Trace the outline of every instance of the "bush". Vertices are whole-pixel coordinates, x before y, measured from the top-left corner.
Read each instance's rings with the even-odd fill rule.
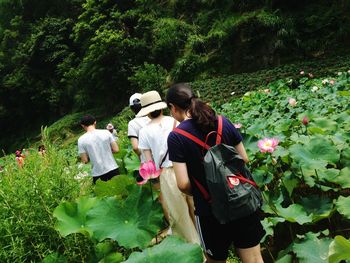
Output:
[[[16,162],[14,155],[8,156],[4,159],[4,170],[0,175],[0,262],[37,262],[42,260],[47,255],[53,252],[59,251],[63,254],[67,255],[71,262],[82,262],[84,257],[87,257],[89,253],[89,243],[81,236],[76,235],[70,239],[64,239],[55,231],[54,226],[55,221],[52,215],[54,208],[62,201],[75,199],[81,192],[85,188],[81,188],[81,183],[73,178],[81,172],[76,162],[76,149],[74,148],[63,150],[45,140],[46,154],[42,156],[38,154],[36,149],[29,149],[26,153],[24,168],[19,168]]]

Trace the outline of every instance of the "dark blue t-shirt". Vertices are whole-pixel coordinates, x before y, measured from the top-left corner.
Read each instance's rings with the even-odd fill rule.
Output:
[[[201,146],[184,136],[175,132],[170,132],[168,139],[169,159],[172,161],[182,163],[186,163],[188,173],[191,184],[195,207],[195,214],[202,216],[212,215],[209,205],[195,184],[192,177],[194,177],[208,190],[204,175],[204,167],[202,163],[203,158],[206,152]],[[229,120],[224,117],[223,118],[222,142],[231,146],[235,146],[242,141],[242,137],[238,131]],[[180,123],[177,128],[184,130],[195,136],[204,142],[207,134],[199,130],[195,123],[191,118]],[[211,146],[215,145],[216,135],[215,133],[209,137],[207,144]],[[215,125],[217,131],[217,120]]]

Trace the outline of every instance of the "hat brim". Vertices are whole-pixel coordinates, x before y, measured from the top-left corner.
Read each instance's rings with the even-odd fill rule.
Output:
[[[167,104],[164,102],[160,102],[153,104],[143,108],[137,113],[136,117],[141,117],[145,116],[154,111],[163,109],[167,108]]]

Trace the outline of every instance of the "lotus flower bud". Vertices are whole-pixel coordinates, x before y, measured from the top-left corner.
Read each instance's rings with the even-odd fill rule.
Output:
[[[303,125],[307,126],[309,124],[309,120],[307,116],[304,116],[302,120]]]

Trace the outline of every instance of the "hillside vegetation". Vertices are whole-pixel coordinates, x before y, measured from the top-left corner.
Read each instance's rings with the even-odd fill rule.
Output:
[[[69,113],[97,109],[104,112],[105,116],[116,114],[124,107],[130,94],[137,90],[163,89],[172,82],[205,80],[245,72],[251,72],[292,62],[313,60],[316,65],[321,58],[332,58],[334,54],[345,55],[349,52],[350,10],[349,1],[315,1],[224,1],[199,0],[191,1],[173,1],[133,0],[129,1],[67,0],[60,1],[46,0],[31,1],[27,0],[0,0],[0,112],[1,148],[14,150],[13,144],[38,132],[41,125],[46,125]],[[232,83],[234,89],[242,89],[244,83]],[[215,82],[221,87],[226,85],[226,81],[219,83]],[[214,95],[219,92],[209,91]]]
[[[305,73],[297,78],[278,79],[242,96],[228,98],[226,103],[214,105],[217,111],[225,115],[238,126],[244,137],[244,143],[251,161],[249,165],[255,180],[264,194],[263,222],[266,234],[261,245],[265,262],[327,262],[334,263],[349,259],[350,237],[350,198],[349,194],[350,158],[350,64],[348,70],[336,72],[322,78],[316,78]],[[12,154],[1,159],[4,169],[0,174],[0,223],[0,262],[142,262],[149,261],[161,263],[165,256],[172,262],[201,263],[202,256],[198,246],[187,244],[174,237],[167,237],[162,241],[153,239],[164,226],[160,205],[155,199],[158,193],[149,192],[149,185],[137,186],[132,173],[140,167],[138,159],[131,150],[126,135],[127,119],[131,117],[130,111],[126,110],[111,121],[120,125],[119,135],[121,151],[115,156],[123,174],[107,182],[97,182],[96,186],[91,189],[91,178],[85,178],[91,167],[77,163],[75,142],[64,147],[58,145],[62,125],[57,124],[43,131],[43,140],[48,150],[46,155],[40,157],[35,150],[29,150],[22,170],[17,165]],[[258,141],[267,138],[278,140],[277,145],[267,152],[258,147]],[[232,249],[229,262],[237,262]],[[68,117],[61,124],[72,122]],[[50,133],[56,141],[50,143]],[[63,143],[68,138],[61,138]]]

